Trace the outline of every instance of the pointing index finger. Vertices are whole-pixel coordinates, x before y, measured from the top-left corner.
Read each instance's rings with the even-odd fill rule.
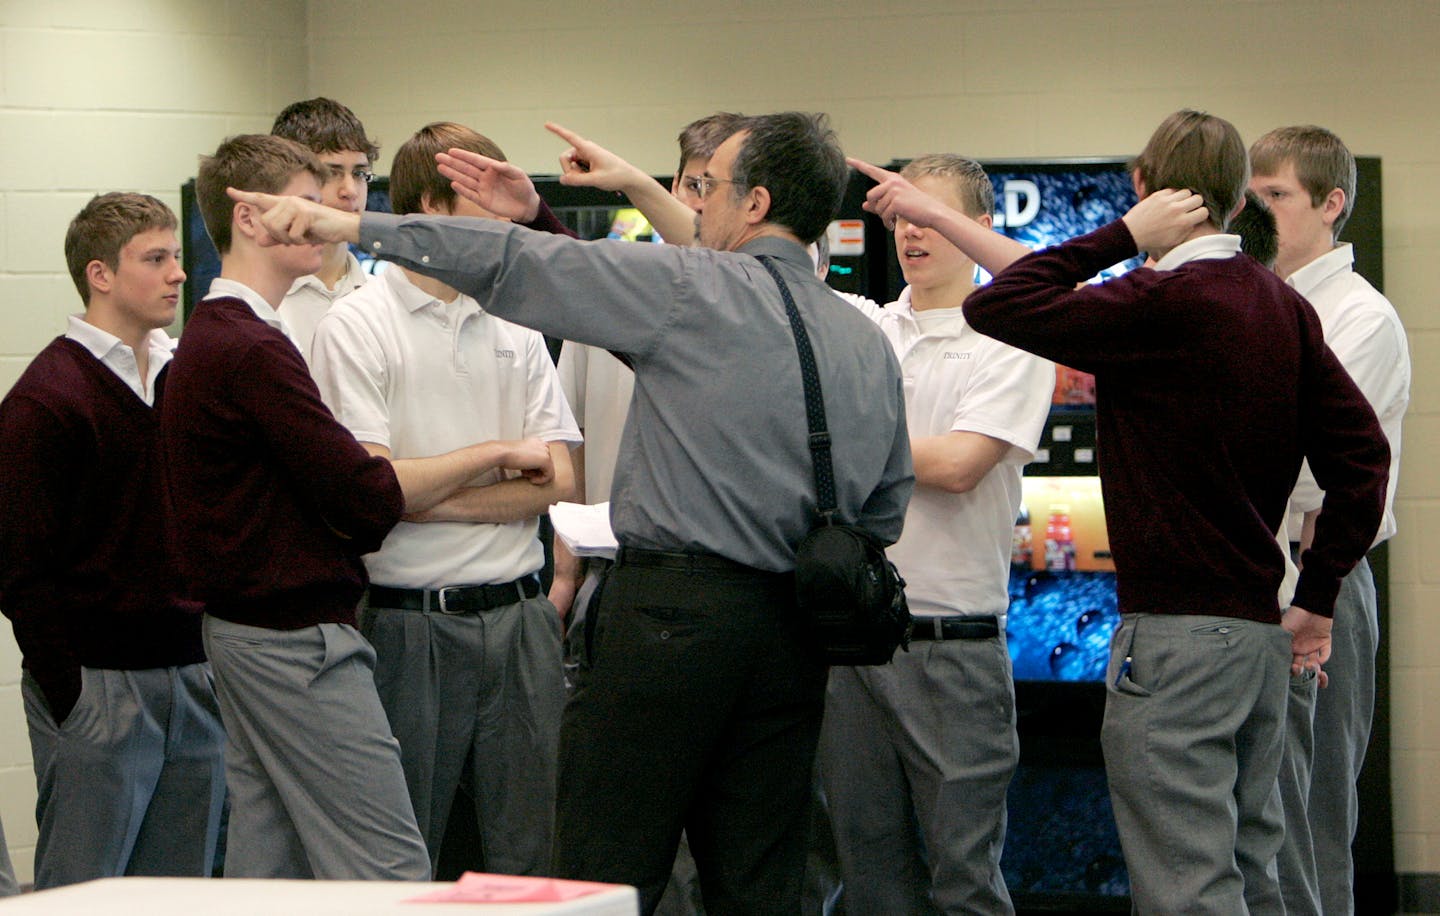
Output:
[[[578,146],[585,141],[580,135],[554,122],[546,122],[544,126],[549,131],[568,143],[572,146]]]
[[[883,181],[892,175],[890,171],[860,159],[850,157],[846,157],[846,163],[868,177],[878,182]]]
[[[230,198],[235,201],[255,205],[267,210],[278,199],[273,195],[252,191],[243,190],[227,186],[226,191]]]

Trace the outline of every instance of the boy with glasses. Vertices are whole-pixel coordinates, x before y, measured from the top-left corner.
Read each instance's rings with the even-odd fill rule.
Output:
[[[320,97],[290,104],[277,116],[270,134],[294,141],[310,149],[322,165],[321,203],[339,210],[358,213],[364,211],[379,145],[367,136],[363,124],[348,107],[332,99]],[[340,297],[364,285],[369,276],[345,244],[324,245],[320,269],[315,272],[295,279],[278,311],[290,329],[308,363],[317,322]]]
[[[587,440],[574,453],[578,499],[590,505],[610,501],[621,438],[633,393],[634,373],[606,349],[566,340],[560,353],[558,368],[564,393]],[[661,232],[661,237],[677,246],[694,243],[693,213],[702,203],[696,187],[717,147],[741,125],[743,115],[719,111],[686,124],[677,137],[680,153],[669,196],[683,203],[691,221],[678,220],[679,232],[674,238]],[[567,668],[572,670],[582,662],[587,607],[611,561],[603,558],[576,559],[558,537],[555,542],[556,572],[549,596],[567,619],[565,647]],[[682,835],[671,879],[656,911],[663,916],[682,916],[696,911],[699,892],[695,866],[686,838]],[[589,175],[568,175],[569,183],[581,184]]]

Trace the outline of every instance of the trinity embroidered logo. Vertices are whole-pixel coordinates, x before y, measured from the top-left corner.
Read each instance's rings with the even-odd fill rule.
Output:
[[[946,360],[967,360],[971,359],[972,355],[970,352],[945,351],[942,357]]]
[[[503,348],[495,348],[494,352],[496,359],[513,359],[516,357],[516,353],[513,349]]]

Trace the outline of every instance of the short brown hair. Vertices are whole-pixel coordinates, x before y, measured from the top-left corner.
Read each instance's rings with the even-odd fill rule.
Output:
[[[494,142],[466,126],[447,121],[431,123],[421,128],[397,150],[392,161],[389,188],[392,212],[402,215],[421,212],[427,198],[432,206],[453,210],[456,196],[449,180],[439,173],[435,155],[455,147],[501,161],[506,161],[504,154]]]
[[[740,128],[746,116],[729,112],[718,112],[692,122],[684,127],[677,138],[680,149],[680,158],[675,175],[682,175],[687,161],[696,158],[709,159],[720,145]]]
[[[86,269],[92,261],[99,260],[113,271],[118,270],[120,252],[128,242],[138,234],[155,229],[175,230],[177,226],[176,216],[165,203],[150,195],[124,192],[113,192],[93,197],[70,223],[64,241],[64,252],[69,272],[82,300],[88,306],[91,294]]]
[[[280,193],[299,172],[309,172],[323,185],[327,177],[323,167],[310,150],[294,141],[272,135],[252,134],[234,136],[223,140],[213,156],[202,156],[196,184],[196,199],[208,233],[219,254],[224,255],[230,250],[234,202],[225,191],[227,187],[272,194]]]
[[[1325,128],[1312,125],[1279,128],[1266,134],[1252,145],[1249,153],[1252,172],[1258,175],[1276,175],[1286,162],[1291,163],[1300,184],[1310,195],[1312,207],[1318,207],[1333,190],[1339,188],[1344,194],[1344,207],[1331,228],[1336,238],[1353,210],[1356,184],[1356,163],[1352,154],[1338,136]]]
[[[932,176],[950,180],[966,216],[974,218],[993,214],[995,205],[993,185],[979,162],[954,154],[938,153],[921,155],[911,160],[901,170],[900,175],[910,181],[923,176]]]
[[[295,141],[317,153],[354,151],[364,153],[372,165],[378,156],[379,145],[367,136],[363,124],[348,107],[330,98],[319,97],[293,103],[279,113],[272,126],[271,134]]]
[[[1240,202],[1248,182],[1248,159],[1243,141],[1235,127],[1224,119],[1200,111],[1185,109],[1168,116],[1154,132],[1133,165],[1138,171],[1147,193],[1168,189],[1187,189],[1202,196],[1209,213],[1208,221],[1217,229],[1224,230]]]

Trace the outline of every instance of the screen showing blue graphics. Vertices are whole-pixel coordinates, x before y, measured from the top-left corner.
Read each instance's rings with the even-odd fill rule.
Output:
[[[1110,639],[1119,621],[1114,572],[1054,572],[1011,569],[1010,600],[1006,634],[1016,680],[1101,681],[1105,675]]]
[[[985,163],[994,188],[996,205],[994,228],[1034,249],[1048,247],[1095,230],[1123,216],[1137,201],[1125,164],[1117,159],[1105,161],[1045,164],[1002,162]],[[1101,280],[1118,276],[1143,262],[1138,257],[1104,270],[1098,275]]]

